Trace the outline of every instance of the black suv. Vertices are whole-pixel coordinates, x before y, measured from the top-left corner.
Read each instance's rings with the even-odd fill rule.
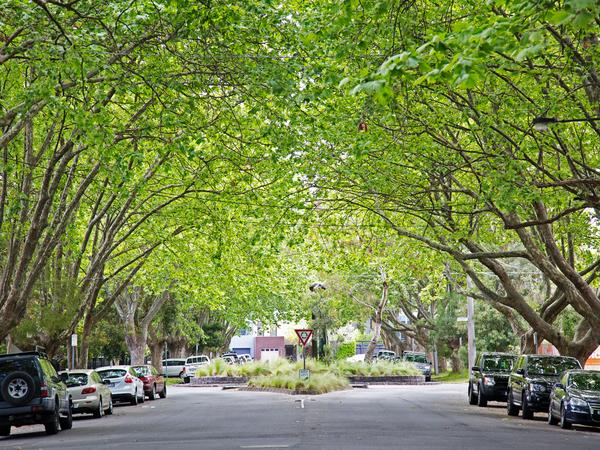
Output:
[[[44,424],[47,434],[56,434],[60,429],[64,430],[72,428],[72,416],[71,399],[66,386],[59,377],[51,362],[42,354],[38,352],[26,352],[0,355],[0,436],[6,436],[10,435],[11,426],[18,426],[34,424]]]
[[[487,406],[488,400],[493,401],[506,401],[509,375],[517,356],[512,354],[495,352],[493,353],[482,353],[477,357],[475,365],[471,369],[468,390],[468,398],[471,405],[476,404],[481,407]]]
[[[426,353],[420,352],[404,351],[403,353],[402,360],[405,361],[412,362],[416,368],[420,370],[425,378],[426,383],[427,382],[431,381],[431,374],[432,370],[431,363],[427,358]]]
[[[532,419],[535,412],[547,412],[549,408],[550,393],[554,384],[559,381],[559,378],[564,371],[575,369],[581,369],[581,365],[577,359],[569,357],[542,355],[523,355],[518,358],[509,379],[507,406],[507,414],[516,417],[522,409],[524,419]]]

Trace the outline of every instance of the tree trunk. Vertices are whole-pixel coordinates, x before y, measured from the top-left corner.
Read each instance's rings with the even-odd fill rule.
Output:
[[[151,356],[152,365],[160,372],[158,373],[164,373],[164,368],[162,364],[162,357],[164,346],[164,342],[159,341],[155,341],[150,344]]]
[[[381,267],[382,291],[381,299],[376,308],[373,320],[373,336],[370,342],[365,355],[365,361],[369,362],[372,361],[381,332],[382,318],[383,312],[387,303],[388,297],[388,284],[385,272]]]

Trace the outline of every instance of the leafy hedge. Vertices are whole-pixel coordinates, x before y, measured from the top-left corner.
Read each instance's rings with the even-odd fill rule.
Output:
[[[338,360],[342,360],[355,355],[356,353],[356,342],[352,341],[354,342],[345,342],[341,344],[340,345],[337,351],[336,355],[336,359]]]

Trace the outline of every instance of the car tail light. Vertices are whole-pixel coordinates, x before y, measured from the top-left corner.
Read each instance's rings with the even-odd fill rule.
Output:
[[[96,388],[94,387],[87,387],[82,390],[81,394],[90,394],[96,392]]]
[[[49,393],[48,388],[45,382],[42,382],[40,386],[40,397],[43,398],[47,398],[49,397]]]
[[[145,376],[141,376],[139,377],[142,382],[147,382],[148,380],[149,379]]]
[[[130,375],[126,375],[125,380],[124,378],[124,382],[129,384],[133,383],[133,379]]]

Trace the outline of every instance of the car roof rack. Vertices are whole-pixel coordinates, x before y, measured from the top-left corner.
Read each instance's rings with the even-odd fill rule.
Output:
[[[41,357],[48,358],[47,354],[45,352],[37,351],[25,351],[23,352],[18,352],[12,353],[0,354],[0,358],[3,357],[28,356],[37,356]]]

